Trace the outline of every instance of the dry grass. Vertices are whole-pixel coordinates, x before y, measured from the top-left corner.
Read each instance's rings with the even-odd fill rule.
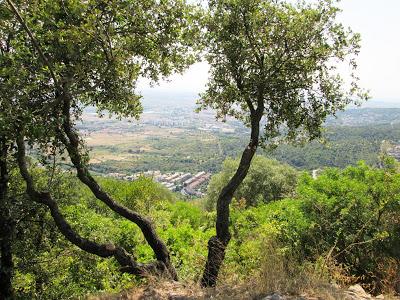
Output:
[[[327,271],[329,267],[325,265],[317,267],[313,264],[307,263],[300,263],[296,255],[279,252],[277,245],[272,242],[266,242],[264,250],[264,256],[260,268],[260,272],[257,285],[259,290],[268,293],[277,292],[290,295],[300,295],[305,298],[314,299],[322,299],[329,300],[344,299],[343,292],[338,287],[330,283],[330,277]]]
[[[145,137],[144,135],[133,133],[115,133],[98,131],[90,134],[85,137],[85,140],[88,146],[111,146],[125,144],[129,144],[136,145],[140,141],[144,141]]]
[[[279,247],[273,242],[265,242],[263,254],[259,270],[254,274],[249,274],[244,282],[239,277],[228,270],[222,272],[217,288],[202,289],[197,282],[182,283],[176,282],[171,282],[162,279],[150,278],[144,286],[134,288],[117,294],[109,295],[91,296],[86,299],[91,300],[194,300],[212,299],[219,300],[240,300],[244,299],[255,300],[260,300],[273,293],[284,295],[286,300],[292,299],[317,300],[343,300],[366,299],[361,297],[353,298],[346,289],[340,288],[338,284],[343,287],[353,284],[358,279],[347,275],[347,269],[326,258],[322,259],[315,264],[299,262],[298,255],[285,253],[278,251]],[[397,262],[390,262],[392,266],[388,275],[387,279],[390,284],[396,283],[399,279],[398,275]],[[391,288],[385,296],[384,300],[399,300],[399,297],[393,296]],[[204,262],[199,263],[199,270]]]
[[[122,132],[118,129],[114,130],[106,129],[108,130],[99,130],[91,133],[85,136],[86,143],[90,146],[108,146],[125,144],[128,145],[136,145],[140,142],[141,147],[146,148],[147,144],[142,142],[149,138],[155,137],[164,138],[168,137],[171,138],[176,138],[181,136],[185,131],[184,129],[176,128],[166,128],[150,127],[145,130],[139,131],[131,131],[133,132],[126,131]]]
[[[396,293],[400,294],[400,260],[398,260],[393,258],[389,258],[382,261],[378,266],[378,271],[381,275],[379,281],[381,285],[380,289],[386,294],[392,294]]]
[[[86,299],[91,300],[148,300],[162,300],[166,299],[170,300],[175,299],[203,299],[203,292],[200,288],[193,286],[189,286],[174,282],[161,281],[159,282],[154,282],[146,284],[146,286],[136,288],[112,295],[91,296]]]
[[[260,271],[257,284],[255,285],[259,291],[268,293],[277,292],[288,295],[300,295],[305,299],[341,300],[346,299],[356,299],[350,297],[346,287],[356,284],[361,279],[350,275],[346,267],[337,263],[329,257],[322,258],[315,263],[299,262],[298,255],[283,254],[276,250],[280,248],[272,242],[266,242],[264,250],[264,256],[260,267]],[[399,300],[400,298],[395,295],[400,283],[400,266],[399,261],[387,261],[382,265],[383,273],[383,278],[379,281],[383,283],[379,290],[384,292],[386,300]],[[370,290],[374,290],[373,287],[368,287],[364,286]],[[359,299],[365,299],[361,297]]]
[[[132,289],[117,294],[109,295],[90,296],[86,300],[166,300],[204,300],[208,299],[223,300],[261,299],[266,294],[257,294],[251,286],[247,285],[235,286],[221,285],[216,288],[203,289],[197,284],[185,284],[174,282],[160,281],[162,282],[155,282],[146,284],[146,286]]]

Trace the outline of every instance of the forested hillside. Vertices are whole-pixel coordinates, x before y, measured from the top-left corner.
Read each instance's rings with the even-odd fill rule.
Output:
[[[361,86],[357,59],[361,46],[361,36],[341,23],[336,1],[212,0],[202,2],[179,0],[3,0],[0,6],[0,300],[29,299],[280,299],[291,297],[306,299],[344,299],[356,290],[363,293],[362,299],[398,297],[400,289],[400,164],[392,157],[400,157],[398,110],[345,110],[370,98],[369,92]],[[143,80],[152,86],[187,70],[196,63],[206,63],[209,69],[207,82],[197,99],[196,109],[173,100],[163,107],[145,107],[138,87]],[[164,283],[167,287],[184,287],[186,296],[136,294]]]
[[[400,243],[400,176],[397,172],[398,165],[388,164],[385,169],[375,169],[362,164],[344,169],[326,169],[315,181],[307,174],[297,173],[297,185],[284,177],[277,181],[274,176],[264,176],[263,185],[272,191],[265,194],[254,192],[260,185],[259,181],[250,179],[233,202],[231,228],[233,235],[221,275],[221,285],[251,281],[258,282],[252,287],[260,293],[276,290],[282,292],[299,293],[307,287],[317,289],[331,280],[341,285],[360,283],[374,294],[389,293],[399,287],[398,266]],[[22,216],[16,228],[17,241],[14,245],[15,265],[14,288],[18,299],[66,299],[102,292],[110,293],[140,286],[143,281],[131,275],[121,273],[115,259],[102,259],[84,252],[69,243],[55,230],[51,216],[39,205],[32,204],[13,211],[13,215]],[[213,221],[215,217],[215,209],[204,210],[210,202],[208,198],[187,202],[177,199],[175,194],[145,178],[131,183],[108,179],[102,179],[98,182],[120,203],[151,218],[171,252],[171,257],[181,281],[189,283],[197,280],[205,259],[207,239],[214,234]],[[152,251],[135,225],[114,213],[102,205],[98,205],[92,194],[69,173],[59,173],[55,177],[60,186],[55,185],[54,195],[60,199],[59,205],[72,227],[86,237],[101,243],[117,243],[136,254],[138,261],[145,262],[153,257]],[[265,161],[259,156],[250,175],[251,179],[260,169],[273,168],[279,174],[279,168],[289,168],[272,161]],[[11,191],[12,195],[20,199],[23,187],[19,178],[13,176],[12,180],[19,182]],[[48,179],[42,170],[35,170],[35,175],[45,184]],[[277,197],[269,197],[270,193],[276,193]],[[216,189],[215,184],[210,189]]]
[[[308,170],[326,167],[339,167],[343,168],[349,165],[354,165],[360,160],[365,160],[368,164],[377,166],[383,140],[391,141],[397,144],[400,136],[400,126],[396,124],[392,125],[383,125],[373,124],[375,125],[362,126],[326,127],[325,140],[322,144],[315,142],[298,147],[287,145],[278,147],[273,153],[269,154],[282,162],[286,162],[298,168]]]
[[[155,129],[145,126],[137,133],[137,137],[131,139],[126,136],[133,129],[121,126],[121,134],[113,135],[114,142],[111,146],[109,139],[104,139],[104,133],[93,132],[88,138],[88,142],[91,146],[93,159],[91,165],[92,170],[104,174],[119,172],[130,174],[152,170],[159,170],[163,172],[179,171],[184,172],[194,172],[205,171],[213,173],[221,171],[221,162],[226,157],[237,157],[240,152],[240,146],[245,145],[245,130],[227,134],[216,132],[199,132],[197,128],[189,129],[176,126],[169,128],[158,128],[157,136],[148,134]],[[310,170],[327,167],[345,167],[349,165],[355,165],[359,160],[363,160],[372,165],[378,165],[378,157],[381,151],[381,145],[384,140],[397,144],[399,140],[400,123],[392,123],[391,114],[385,112],[379,115],[379,120],[374,119],[367,125],[360,125],[356,122],[345,125],[332,124],[333,121],[327,123],[323,133],[323,140],[304,144],[294,145],[287,144],[281,145],[272,151],[259,151],[264,155],[278,160],[303,170]],[[381,111],[378,109],[368,109],[371,114]],[[109,124],[107,120],[100,120],[105,127]],[[352,112],[355,121],[358,116]],[[341,117],[336,122],[341,123]]]

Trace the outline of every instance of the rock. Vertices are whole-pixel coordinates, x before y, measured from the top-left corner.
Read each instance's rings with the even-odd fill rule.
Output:
[[[363,300],[372,299],[372,296],[365,292],[365,291],[361,286],[357,284],[357,285],[350,286],[348,290],[345,293],[347,297],[345,298],[352,300]]]
[[[365,291],[360,285],[356,284],[356,285],[351,286],[347,289],[350,291],[360,295],[368,295]]]
[[[378,295],[377,297],[374,298],[377,299],[385,299],[384,295],[380,294],[382,295]]]
[[[286,297],[279,295],[281,294],[275,293],[274,294],[267,296],[261,300],[285,300],[286,298]]]
[[[179,295],[169,295],[168,298],[168,300],[193,300],[196,299],[191,297]]]

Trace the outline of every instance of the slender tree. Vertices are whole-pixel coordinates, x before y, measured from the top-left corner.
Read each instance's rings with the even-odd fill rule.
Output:
[[[2,99],[9,109],[6,122],[10,125],[13,140],[17,145],[16,157],[21,174],[26,183],[26,191],[32,200],[48,208],[59,230],[69,241],[85,251],[103,257],[115,257],[122,267],[123,271],[143,276],[149,273],[166,273],[177,279],[166,245],[159,237],[150,220],[119,204],[105,192],[91,175],[88,168],[88,153],[75,125],[84,107],[93,105],[101,112],[106,111],[117,116],[138,118],[141,112],[140,95],[135,93],[136,83],[139,77],[146,77],[156,82],[160,77],[182,71],[196,59],[192,48],[197,29],[192,23],[193,9],[182,0],[157,1],[153,0],[71,1],[17,1],[7,0],[0,5],[0,11],[3,15],[1,43],[7,42],[11,50],[6,57],[8,63],[1,78],[7,85],[10,97]],[[33,145],[46,155],[50,146],[61,154],[66,151],[77,172],[78,178],[90,188],[96,198],[118,214],[136,224],[153,250],[157,261],[146,264],[137,263],[135,257],[114,244],[100,245],[80,236],[67,222],[50,192],[38,190],[30,173],[26,157],[25,144]]]
[[[10,214],[10,199],[8,191],[9,177],[8,156],[9,144],[7,143],[8,139],[3,134],[0,138],[0,299],[13,299],[12,280],[13,267],[12,250],[12,243],[14,223]]]
[[[12,279],[14,271],[13,256],[12,249],[14,236],[15,222],[12,213],[13,207],[13,203],[9,188],[10,182],[10,173],[11,165],[10,161],[13,143],[13,129],[9,117],[11,117],[13,104],[10,100],[13,94],[16,92],[17,84],[10,81],[10,75],[9,70],[11,63],[10,56],[12,51],[11,42],[15,33],[15,27],[6,21],[9,15],[0,5],[0,299],[13,299],[14,295],[12,287]]]
[[[312,140],[321,136],[321,126],[328,115],[333,114],[356,99],[364,99],[368,96],[357,86],[357,77],[353,74],[357,66],[354,60],[359,51],[360,36],[351,32],[335,21],[338,10],[332,0],[322,0],[312,5],[302,3],[294,4],[285,1],[263,0],[210,0],[209,5],[209,13],[205,20],[205,43],[207,50],[206,58],[211,68],[207,91],[201,95],[200,108],[210,108],[215,109],[219,118],[233,117],[243,121],[250,129],[250,140],[243,152],[237,170],[220,193],[217,202],[216,235],[208,241],[208,257],[201,282],[203,286],[215,286],[220,268],[224,259],[226,248],[231,238],[229,227],[229,208],[233,195],[246,176],[255,153],[259,145],[273,146],[282,141]],[[347,89],[343,78],[338,75],[337,66],[345,62],[350,63],[351,84]]]

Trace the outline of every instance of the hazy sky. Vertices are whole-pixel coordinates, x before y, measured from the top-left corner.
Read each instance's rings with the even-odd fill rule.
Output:
[[[363,87],[370,90],[372,98],[378,100],[386,100],[400,102],[400,0],[342,0],[340,6],[343,10],[338,19],[345,25],[349,26],[356,32],[361,33],[362,39],[362,49],[358,60],[359,64],[359,73]],[[199,63],[194,65],[182,75],[176,75],[171,77],[169,82],[162,82],[155,90],[160,92],[177,93],[198,93],[203,89],[207,79],[207,75],[208,67],[206,63]],[[140,88],[145,92],[148,88],[144,82],[140,84]]]

